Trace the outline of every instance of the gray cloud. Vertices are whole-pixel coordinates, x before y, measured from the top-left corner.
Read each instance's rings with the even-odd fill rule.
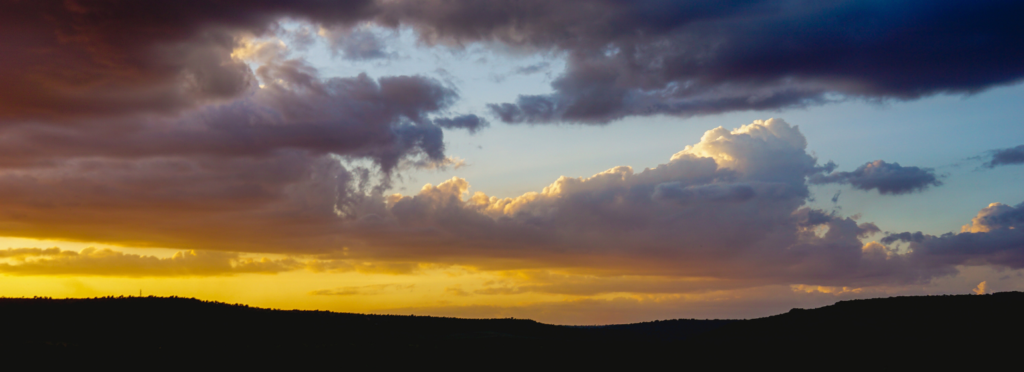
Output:
[[[715,184],[683,187],[680,183],[663,183],[656,186],[655,190],[651,197],[657,200],[674,200],[681,203],[691,202],[699,200],[703,200],[719,202],[743,202],[751,199],[756,196],[756,191],[751,185],[745,184]]]
[[[1007,165],[1024,164],[1024,145],[1020,145],[1015,147],[996,150],[992,152],[991,156],[992,156],[991,160],[985,163],[985,166],[992,168],[1003,165]]]
[[[380,36],[372,31],[366,29],[356,28],[342,28],[338,29],[323,29],[323,36],[327,41],[329,46],[334,53],[340,53],[345,59],[354,60],[367,60],[391,58],[394,54],[388,50],[385,40]]]
[[[463,115],[451,118],[440,118],[432,120],[434,124],[442,128],[449,129],[467,129],[470,133],[474,133],[479,130],[488,126],[489,126],[489,122],[485,119],[470,113],[469,115]]]
[[[857,189],[868,191],[875,189],[881,194],[891,194],[896,195],[922,191],[933,186],[939,186],[943,184],[937,177],[932,169],[909,166],[905,168],[897,163],[890,163],[880,160],[864,164],[851,172],[835,172],[827,175],[819,174],[810,178],[810,184],[827,184],[831,183],[848,184]]]
[[[923,233],[919,232],[912,233],[908,232],[902,232],[900,233],[894,233],[886,235],[885,237],[881,239],[881,242],[885,244],[891,244],[895,242],[901,241],[906,242],[915,242],[920,243],[925,239],[925,235]]]

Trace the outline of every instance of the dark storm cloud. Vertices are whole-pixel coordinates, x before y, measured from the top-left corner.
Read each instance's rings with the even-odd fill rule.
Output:
[[[877,160],[863,165],[851,172],[835,172],[827,175],[819,174],[810,178],[810,184],[826,184],[830,183],[849,184],[857,189],[868,191],[873,189],[882,194],[892,194],[896,195],[922,191],[932,186],[939,186],[943,183],[938,180],[932,169],[915,167],[904,167],[896,163],[887,163],[881,160]]]
[[[991,169],[992,168],[1003,165],[1007,165],[1024,164],[1024,145],[992,151],[991,160],[984,164]]]
[[[355,21],[366,14],[372,5],[370,1],[327,2],[314,0],[284,1],[267,0],[245,1],[221,1],[213,5],[205,1],[139,2],[108,0],[41,0],[37,1],[4,1],[0,19],[0,53],[3,57],[3,68],[0,72],[0,119],[62,118],[144,112],[172,112],[206,102],[232,98],[244,93],[253,83],[248,67],[230,55],[243,33],[261,35],[275,30],[277,19],[287,16],[299,17],[319,22],[341,23]]]
[[[567,70],[552,83],[554,94],[523,96],[515,102],[490,106],[496,115],[507,122],[606,122],[630,115],[669,114],[688,116],[736,110],[771,109],[818,104],[852,97],[910,99],[937,93],[968,93],[1018,81],[1024,72],[1024,26],[1015,19],[1024,7],[1019,1],[911,0],[882,2],[862,1],[741,0],[719,1],[616,0],[380,1],[223,1],[214,6],[198,1],[142,3],[107,0],[47,1],[6,2],[0,25],[0,53],[6,57],[0,81],[6,88],[0,96],[0,118],[78,117],[138,112],[169,112],[239,96],[253,84],[247,66],[231,56],[242,35],[264,35],[280,31],[276,21],[285,17],[309,22],[327,30],[350,30],[334,44],[349,58],[366,59],[389,55],[381,38],[357,26],[368,21],[383,26],[412,26],[427,43],[499,42],[522,50],[567,52]]]
[[[386,7],[382,22],[413,24],[425,39],[437,42],[465,42],[471,40],[494,40],[525,48],[562,50],[569,53],[567,71],[552,83],[554,94],[522,97],[517,102],[490,106],[497,116],[508,122],[542,122],[557,121],[603,123],[629,115],[670,114],[687,116],[736,110],[773,109],[811,105],[847,98],[910,99],[938,93],[972,93],[997,85],[1017,82],[1024,73],[1024,27],[1014,19],[1024,5],[1014,1],[825,1],[743,1],[716,2],[654,1],[501,1],[478,4],[467,1],[391,2]]]

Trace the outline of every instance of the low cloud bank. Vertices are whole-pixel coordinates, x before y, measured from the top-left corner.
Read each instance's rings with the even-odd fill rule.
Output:
[[[562,177],[541,190],[506,199],[470,191],[469,181],[459,178],[424,187],[414,195],[387,195],[369,182],[367,172],[345,170],[339,161],[323,158],[309,165],[305,153],[278,153],[273,168],[261,161],[222,160],[198,166],[172,159],[154,160],[141,167],[139,162],[70,162],[62,168],[5,173],[0,179],[0,198],[9,214],[0,214],[0,228],[21,234],[213,251],[270,252],[312,260],[241,264],[229,253],[215,257],[224,273],[306,269],[315,272],[417,273],[425,264],[460,265],[486,270],[554,269],[571,277],[459,290],[466,295],[540,293],[547,294],[592,295],[620,292],[680,293],[708,288],[732,289],[771,285],[799,285],[832,288],[920,284],[956,273],[963,264],[1022,268],[1021,207],[994,204],[983,210],[961,233],[938,236],[910,232],[878,236],[882,230],[874,224],[806,206],[810,183],[827,176],[864,184],[894,194],[934,180],[925,169],[875,161],[854,172],[834,173],[834,164],[822,164],[806,151],[807,142],[797,127],[774,118],[733,129],[715,128],[659,166],[638,171],[622,165],[588,177]],[[8,257],[36,255],[50,259],[3,266],[6,272],[45,273],[64,258],[56,253],[8,251]],[[138,275],[149,265],[155,273],[188,273],[175,262],[136,257]],[[84,256],[65,267],[63,273],[99,273],[75,266],[113,258]],[[266,182],[254,184],[244,177],[229,179],[218,176],[225,171],[266,175]],[[47,213],[40,204],[60,208],[62,214]],[[898,186],[877,181],[893,174],[896,181]]]

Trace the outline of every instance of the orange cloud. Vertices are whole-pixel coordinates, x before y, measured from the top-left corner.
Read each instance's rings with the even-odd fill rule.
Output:
[[[978,286],[974,289],[971,291],[978,295],[986,294],[987,292],[987,283],[986,281],[982,281],[982,282],[978,284]]]
[[[366,295],[375,295],[388,290],[395,291],[410,290],[414,288],[416,284],[409,284],[405,285],[399,284],[381,284],[379,285],[353,286],[342,287],[333,289],[316,290],[308,293],[311,295],[322,296],[343,296]]]
[[[0,263],[0,273],[19,276],[34,275],[112,276],[131,277],[209,276],[222,276],[248,273],[271,274],[304,268],[304,264],[291,259],[255,259],[241,257],[235,253],[196,251],[187,251],[179,252],[168,258],[130,254],[107,249],[86,248],[79,252],[69,251],[62,251],[57,248],[42,249],[32,248],[20,248],[0,251],[0,257],[12,258],[14,263]]]

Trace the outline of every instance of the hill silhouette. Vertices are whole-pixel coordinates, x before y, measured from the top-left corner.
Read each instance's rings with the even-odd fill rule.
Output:
[[[400,363],[429,363],[449,361],[527,365],[557,360],[574,365],[637,361],[669,362],[692,366],[709,361],[719,364],[755,363],[735,355],[760,355],[758,362],[798,352],[858,353],[862,350],[896,350],[903,353],[938,352],[945,350],[965,351],[980,344],[994,344],[1008,336],[1019,336],[1024,328],[1024,293],[1008,292],[985,295],[926,296],[844,301],[814,310],[795,309],[785,314],[750,320],[671,320],[619,325],[580,327],[549,325],[525,319],[466,319],[420,316],[374,315],[311,311],[284,311],[174,297],[111,297],[84,299],[0,298],[0,318],[4,320],[0,348],[5,354],[66,363],[102,362],[116,355],[116,360],[163,360],[170,364],[213,360],[251,363],[268,360],[369,366]]]

